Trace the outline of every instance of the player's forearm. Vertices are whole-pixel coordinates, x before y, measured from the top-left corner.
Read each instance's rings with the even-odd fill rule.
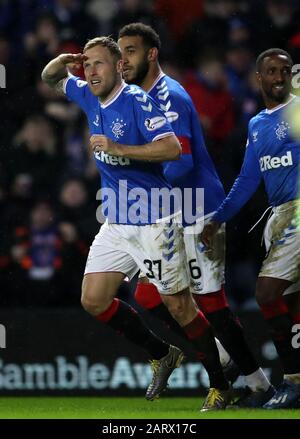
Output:
[[[247,147],[240,175],[236,179],[229,193],[215,214],[212,219],[220,223],[226,222],[236,215],[256,191],[262,178],[258,159],[252,143],[249,143],[248,147]]]
[[[236,180],[234,184],[229,193],[216,212],[213,216],[212,220],[217,222],[221,224],[228,221],[236,215],[249,200],[256,191],[260,181],[252,179],[241,174]]]
[[[61,61],[60,56],[58,56],[58,57],[49,62],[45,67],[42,72],[41,76],[43,81],[49,85],[51,87],[55,86],[59,81],[67,77],[68,75],[68,71],[65,63]]]
[[[154,162],[158,162],[178,160],[181,154],[181,147],[179,142],[176,136],[171,135],[156,141],[143,145],[137,145],[135,146],[118,144],[118,151],[117,155],[130,159],[135,160]]]

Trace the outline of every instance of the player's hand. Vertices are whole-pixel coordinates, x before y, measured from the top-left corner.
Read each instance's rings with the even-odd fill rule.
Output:
[[[103,151],[111,155],[119,155],[118,152],[118,144],[114,142],[109,138],[104,135],[94,135],[90,137],[90,142],[93,152],[98,152]]]
[[[200,233],[200,238],[203,244],[208,248],[212,248],[212,242],[215,235],[220,227],[220,223],[219,223],[215,221],[211,221],[205,225],[201,234]]]
[[[87,59],[86,55],[85,55],[81,53],[73,54],[70,53],[66,54],[62,54],[58,57],[61,63],[65,65],[71,69],[80,69],[82,65],[83,62]]]

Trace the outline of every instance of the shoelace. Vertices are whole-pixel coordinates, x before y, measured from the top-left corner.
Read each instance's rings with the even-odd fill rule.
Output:
[[[157,373],[159,368],[160,362],[159,360],[151,360],[150,362],[151,368],[154,374],[156,374]]]
[[[206,401],[205,407],[213,406],[215,403],[216,402],[220,402],[221,404],[224,400],[224,399],[220,393],[219,389],[211,388],[209,391]]]
[[[148,391],[152,391],[153,387],[154,389],[154,384],[155,380],[159,367],[159,360],[150,360],[150,365],[153,372],[153,375],[152,380],[148,388]]]

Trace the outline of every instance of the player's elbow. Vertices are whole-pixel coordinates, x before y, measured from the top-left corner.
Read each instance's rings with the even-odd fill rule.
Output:
[[[44,83],[45,81],[45,76],[44,69],[41,74],[41,78]]]
[[[172,136],[172,137],[170,140],[171,144],[169,149],[170,157],[167,159],[170,161],[175,161],[180,159],[182,150],[181,147],[180,143],[176,136]]]
[[[49,78],[49,74],[47,72],[46,66],[42,71],[41,76],[42,81],[51,87],[53,86],[53,84],[50,77]]]
[[[49,75],[47,73],[47,66],[45,66],[41,73],[41,77],[42,81],[47,82],[49,78]]]
[[[43,70],[41,74],[41,78],[43,82],[47,84],[49,87],[54,88],[57,86],[58,80],[55,76],[50,75],[48,71],[47,66],[43,69]]]

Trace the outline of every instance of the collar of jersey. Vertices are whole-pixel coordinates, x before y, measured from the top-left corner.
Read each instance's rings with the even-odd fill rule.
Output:
[[[285,103],[281,104],[277,106],[272,109],[267,109],[264,111],[268,114],[271,114],[276,111],[282,108],[287,105],[295,98],[296,98],[296,95],[290,94],[290,99]]]
[[[154,81],[153,83],[147,92],[149,94],[151,91],[157,84],[160,80],[162,78],[166,75],[165,74],[163,71],[160,71],[159,75],[157,77]]]
[[[108,99],[105,103],[101,103],[100,98],[99,101],[101,108],[106,108],[114,102],[120,95],[123,90],[127,85],[123,80],[120,86],[112,97]]]

